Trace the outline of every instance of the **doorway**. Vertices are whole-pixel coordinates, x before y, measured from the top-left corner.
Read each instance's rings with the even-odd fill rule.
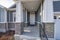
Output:
[[[30,25],[35,25],[35,13],[30,13]]]

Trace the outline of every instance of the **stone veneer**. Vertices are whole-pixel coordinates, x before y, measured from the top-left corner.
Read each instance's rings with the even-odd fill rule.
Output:
[[[9,30],[14,30],[15,28],[15,23],[8,23],[8,26]]]
[[[38,21],[37,26],[39,29],[39,33],[40,35],[39,36],[41,37],[41,25]]]
[[[45,31],[49,39],[50,38],[54,38],[54,23],[43,23],[43,24],[45,27]]]
[[[15,34],[17,34],[21,35],[24,31],[23,32],[24,27],[24,23],[22,22],[20,23],[15,23]]]
[[[8,23],[0,23],[0,32],[4,32],[8,31]]]

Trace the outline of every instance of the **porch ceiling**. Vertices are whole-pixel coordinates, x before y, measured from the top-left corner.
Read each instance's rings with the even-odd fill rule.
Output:
[[[37,11],[37,10],[40,5],[40,1],[29,1],[27,2],[23,2],[23,4],[24,8],[25,8],[29,11]]]
[[[25,8],[29,11],[37,11],[38,7],[40,6],[41,0],[21,0],[24,8]],[[15,1],[16,1],[17,0],[15,0]]]

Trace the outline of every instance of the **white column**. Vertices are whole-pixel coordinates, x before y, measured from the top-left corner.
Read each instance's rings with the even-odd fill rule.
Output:
[[[26,11],[26,24],[27,22],[27,9]]]
[[[52,17],[54,17],[53,8],[53,0],[44,0],[43,11],[43,22],[48,23],[54,22],[54,18]]]
[[[22,1],[17,1],[16,4],[16,21],[15,30],[15,34],[19,34],[19,35],[23,33],[23,25],[24,27],[23,22],[23,8],[21,2]]]
[[[22,5],[20,1],[16,2],[16,22],[19,22],[17,23],[22,22],[23,22],[23,9]]]

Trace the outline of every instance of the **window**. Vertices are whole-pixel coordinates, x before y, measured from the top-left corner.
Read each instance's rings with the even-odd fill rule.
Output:
[[[60,12],[60,1],[53,1],[53,6],[54,12]]]
[[[7,21],[10,22],[15,22],[16,17],[15,13],[16,14],[15,12],[8,12],[7,17]]]

